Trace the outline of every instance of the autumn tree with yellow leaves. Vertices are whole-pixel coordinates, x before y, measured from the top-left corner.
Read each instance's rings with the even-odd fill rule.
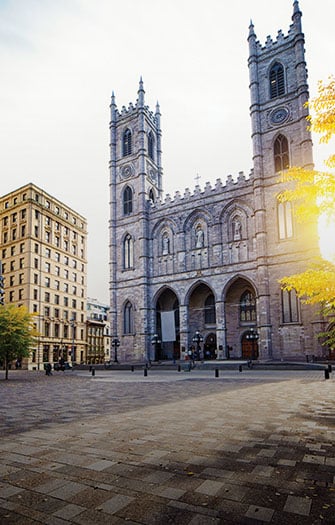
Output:
[[[334,172],[335,164],[335,153],[325,160],[326,171],[320,171],[296,167],[292,167],[281,174],[281,182],[293,184],[293,188],[285,190],[278,198],[282,201],[290,201],[294,203],[297,220],[308,223],[311,219],[317,220],[322,216],[328,224],[335,224],[335,176]],[[287,290],[295,289],[298,296],[305,302],[311,304],[320,304],[324,315],[329,316],[335,315],[335,260],[327,261],[322,259],[302,273],[285,277],[280,281],[283,288]],[[311,113],[308,118],[310,130],[320,134],[320,143],[329,143],[335,133],[335,79],[331,76],[326,83],[320,81],[318,85],[318,92],[316,98],[307,103]],[[335,346],[335,328],[327,333],[327,344]],[[335,238],[329,241],[335,244]]]
[[[30,348],[33,344],[38,334],[35,327],[35,315],[30,313],[26,307],[11,304],[7,305],[0,305],[0,359],[5,369],[5,379],[8,379],[8,371],[10,362],[17,358],[28,357],[30,353]]]

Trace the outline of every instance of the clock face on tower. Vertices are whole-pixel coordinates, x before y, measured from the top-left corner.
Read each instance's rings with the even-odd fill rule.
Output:
[[[274,110],[273,110],[270,116],[271,123],[275,125],[283,123],[288,117],[289,113],[287,108],[283,107],[281,107]]]

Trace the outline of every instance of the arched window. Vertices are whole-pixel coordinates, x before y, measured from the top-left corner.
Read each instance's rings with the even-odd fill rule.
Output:
[[[153,161],[154,159],[154,136],[152,132],[150,131],[148,135],[148,152],[149,156]]]
[[[133,240],[130,234],[127,234],[124,240],[123,249],[124,269],[128,269],[133,268]]]
[[[211,294],[206,298],[205,303],[205,316],[204,314],[205,320],[205,324],[215,324],[216,322],[215,301],[214,296],[215,295]]]
[[[289,158],[288,141],[285,136],[280,134],[276,139],[274,143],[274,158],[275,172],[277,173],[288,168],[289,166]]]
[[[124,317],[123,328],[124,334],[131,334],[133,331],[133,310],[132,305],[129,301],[125,304],[124,311]]]
[[[128,215],[132,213],[133,195],[132,189],[128,186],[126,186],[125,190],[124,188],[123,199],[123,209],[124,215]]]
[[[277,211],[278,215],[278,227],[279,239],[287,239],[293,237],[293,221],[292,206],[291,202],[287,201],[288,202],[282,202],[278,203]]]
[[[132,136],[131,132],[129,128],[128,128],[124,131],[122,139],[122,155],[125,156],[130,155],[132,152]]]
[[[295,290],[291,289],[293,290],[288,291],[284,290],[281,291],[282,297],[282,323],[293,323],[299,322],[299,302]]]
[[[255,296],[249,291],[245,291],[242,295],[240,299],[240,322],[256,321],[256,303]]]
[[[279,96],[283,95],[285,93],[284,70],[283,65],[277,62],[271,67],[270,74],[270,98],[272,99]]]
[[[155,197],[153,189],[151,188],[149,192],[149,198],[150,202],[154,203],[155,201]]]

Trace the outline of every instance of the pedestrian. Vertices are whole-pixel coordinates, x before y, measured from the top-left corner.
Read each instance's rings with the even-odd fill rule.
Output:
[[[47,377],[48,376],[51,376],[52,374],[52,368],[50,363],[47,363],[45,368],[46,372]]]

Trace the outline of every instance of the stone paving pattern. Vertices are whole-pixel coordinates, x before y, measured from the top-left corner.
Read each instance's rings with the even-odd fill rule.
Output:
[[[224,372],[216,379],[211,372],[151,373],[145,378],[138,373],[103,371],[92,377],[87,373],[66,372],[47,377],[41,372],[10,371],[9,381],[4,381],[0,371],[1,412],[0,417],[1,446],[0,465],[0,524],[123,524],[183,524],[192,525],[215,524],[335,524],[335,436],[334,377],[326,381],[320,372],[251,372]]]

